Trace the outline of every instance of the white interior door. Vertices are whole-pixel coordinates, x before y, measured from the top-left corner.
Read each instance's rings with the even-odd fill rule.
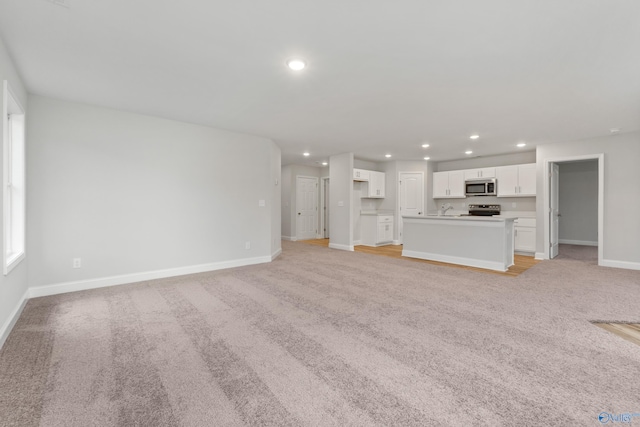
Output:
[[[317,208],[318,202],[318,179],[311,177],[297,177],[296,188],[296,240],[313,239],[317,237],[318,212]]]
[[[403,225],[402,218],[403,215],[410,216],[424,216],[424,174],[421,172],[399,172],[399,211],[400,215],[397,222],[398,226],[398,238],[401,244],[402,242]]]
[[[559,208],[559,166],[557,163],[553,163],[551,168],[550,191],[550,252],[550,258],[554,258],[558,255],[559,247],[559,219],[560,215]]]

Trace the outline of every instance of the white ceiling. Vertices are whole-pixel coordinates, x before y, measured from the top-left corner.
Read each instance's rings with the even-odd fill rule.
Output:
[[[31,93],[185,121],[272,138],[282,149],[284,163],[313,164],[340,152],[354,152],[356,158],[385,162],[384,153],[393,153],[392,160],[418,160],[427,154],[435,161],[464,158],[466,148],[481,156],[519,151],[514,144],[526,140],[528,150],[538,144],[602,136],[615,126],[624,132],[640,130],[640,1],[632,0],[384,0],[272,0],[268,1],[66,0],[68,9],[44,0],[3,0],[0,4],[0,36],[4,39]],[[307,60],[308,68],[298,74],[287,69],[284,62],[295,55]],[[474,131],[482,136],[475,143],[468,138]],[[432,145],[426,151],[419,146],[425,140]],[[312,155],[307,159],[300,154],[307,149]]]

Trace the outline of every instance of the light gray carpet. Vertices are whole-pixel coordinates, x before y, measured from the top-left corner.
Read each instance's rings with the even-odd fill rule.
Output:
[[[596,246],[573,245],[569,244],[559,244],[558,259],[562,259],[577,260],[594,265],[597,265],[598,261],[598,247]]]
[[[299,243],[284,242],[283,256],[268,264],[30,300],[0,355],[0,426],[213,426],[264,425],[353,426],[596,425],[599,412],[640,412],[640,347],[588,323],[592,320],[640,321],[640,272],[597,267],[578,260],[564,259],[542,262],[515,278],[356,253],[350,253]]]

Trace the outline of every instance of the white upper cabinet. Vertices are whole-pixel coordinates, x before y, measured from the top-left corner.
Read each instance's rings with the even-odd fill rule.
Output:
[[[381,172],[357,169],[354,169],[354,181],[363,181],[362,188],[363,192],[361,198],[385,198],[385,173]]]
[[[464,175],[464,171],[459,171],[437,172],[433,173],[433,199],[446,198],[465,198],[464,185],[465,178]]]
[[[498,190],[498,197],[525,197],[536,196],[536,163],[531,164],[496,167],[496,174]]]
[[[370,171],[366,170],[358,169],[353,169],[353,180],[358,181],[368,181],[370,177]]]
[[[479,169],[472,169],[464,170],[464,179],[467,180],[481,179],[494,178],[496,177],[496,168],[481,168]]]

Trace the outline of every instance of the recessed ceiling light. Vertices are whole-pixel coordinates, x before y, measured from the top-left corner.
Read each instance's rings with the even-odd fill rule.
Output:
[[[387,158],[389,158],[393,155],[389,154],[385,154],[386,159]]]
[[[466,150],[468,151],[465,151],[465,154],[469,155],[473,153],[474,152],[470,150]]]
[[[422,148],[428,148],[430,145],[428,143],[424,143],[423,145],[422,143]]]
[[[430,157],[424,157],[424,160],[430,160]]]
[[[326,162],[322,162],[323,167],[324,166],[327,166],[329,164]]]
[[[610,133],[615,134],[620,132],[620,129],[618,128],[611,128],[610,131]]]
[[[479,135],[475,134],[473,135],[472,136],[471,134],[470,139],[475,140],[479,138]]]
[[[306,157],[307,157],[311,154],[309,152],[305,152],[302,154]]]
[[[298,71],[303,69],[306,67],[306,63],[304,60],[300,59],[291,59],[287,61],[287,65],[291,70]]]
[[[526,143],[522,142],[520,143],[519,144],[518,142],[517,147],[521,148],[526,146]]]

